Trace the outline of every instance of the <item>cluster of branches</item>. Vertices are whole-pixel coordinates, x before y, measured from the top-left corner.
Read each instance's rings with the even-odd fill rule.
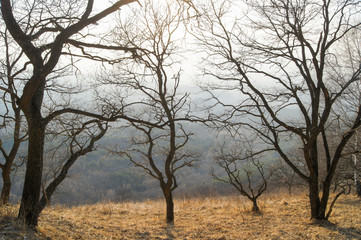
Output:
[[[125,155],[132,163],[158,181],[166,202],[166,219],[169,224],[174,222],[174,213],[173,192],[178,186],[176,175],[177,171],[186,166],[193,166],[198,156],[185,148],[192,134],[184,128],[183,121],[193,121],[190,115],[192,108],[188,93],[182,93],[180,89],[182,75],[177,57],[179,50],[177,44],[183,35],[178,35],[182,30],[188,7],[187,5],[173,4],[155,4],[150,2],[144,4],[144,12],[135,9],[128,18],[119,21],[114,32],[115,39],[121,45],[130,46],[137,49],[134,64],[133,59],[129,59],[125,56],[122,61],[122,65],[117,66],[114,74],[101,82],[102,86],[112,86],[113,93],[106,92],[107,96],[116,96],[111,103],[107,103],[115,108],[119,98],[119,92],[124,91],[133,96],[134,100],[130,98],[124,100],[130,101],[133,106],[131,116],[142,121],[131,121],[125,126],[133,129],[133,133],[126,146],[120,149],[111,151],[121,156]],[[100,97],[105,101],[108,97]]]
[[[254,146],[254,139],[248,141],[246,135],[239,139],[240,135],[227,141],[226,140],[217,146],[213,157],[215,162],[226,174],[218,173],[212,168],[211,175],[216,180],[230,184],[243,196],[247,197],[252,203],[252,212],[257,213],[262,213],[257,203],[258,198],[267,190],[268,182],[273,173],[269,166],[265,168],[265,164],[262,160],[263,154],[268,151],[257,151]]]
[[[106,32],[103,38],[99,38],[95,25],[124,6],[137,1],[133,0],[124,0],[116,1],[98,13],[94,13],[94,1],[17,1],[1,0],[2,23],[1,36],[4,41],[5,58],[1,59],[2,69],[0,88],[3,92],[3,102],[5,111],[2,115],[3,127],[6,131],[13,130],[13,145],[9,153],[2,143],[0,149],[5,159],[0,165],[3,174],[4,186],[1,200],[4,204],[8,202],[11,184],[10,175],[21,143],[27,141],[26,169],[24,186],[19,213],[19,217],[31,228],[35,229],[40,214],[61,182],[65,179],[70,168],[78,158],[95,149],[95,143],[105,135],[109,124],[120,119],[126,120],[131,126],[145,134],[148,142],[136,142],[140,145],[149,144],[149,162],[154,168],[143,167],[160,181],[165,196],[172,201],[171,193],[177,186],[175,172],[182,167],[192,165],[193,160],[188,160],[190,156],[179,151],[187,144],[191,134],[184,130],[180,122],[187,117],[189,94],[178,95],[181,73],[171,68],[174,62],[169,60],[174,53],[173,35],[185,19],[190,17],[192,2],[174,1],[154,7],[150,1],[139,2],[137,9],[128,9],[135,17],[124,22],[124,14],[118,13],[119,26],[111,35],[111,40]],[[117,95],[114,99],[98,97],[96,104],[89,103],[76,106],[76,99],[71,96],[75,94],[89,95],[87,89],[73,84],[70,76],[80,71],[76,62],[81,58],[104,63],[117,64],[124,76],[106,85],[114,84],[118,89],[135,91],[138,96],[142,94],[146,97],[140,101],[130,97],[130,103],[126,104],[124,96]],[[156,144],[166,157],[163,174],[153,161],[152,150]],[[167,214],[167,220],[173,221],[173,205],[171,214]],[[165,6],[163,15],[159,15],[159,6]],[[144,12],[141,18],[138,14],[139,6]],[[86,105],[91,107],[92,111],[86,110]],[[113,105],[115,99],[121,100]],[[136,111],[143,109],[143,114]],[[44,159],[52,159],[45,162],[44,170]]]
[[[63,92],[67,87],[60,87],[59,75],[67,71],[72,64],[58,64],[62,55],[71,55],[71,43],[76,42],[77,47],[82,46],[77,39],[89,37],[89,33],[80,34],[84,29],[116,11],[122,6],[134,1],[118,1],[99,13],[92,16],[94,1],[67,1],[63,4],[56,2],[18,1],[14,2],[3,0],[1,4],[2,24],[2,36],[5,41],[5,48],[6,57],[3,62],[4,72],[2,79],[4,79],[2,89],[10,102],[13,112],[7,115],[15,118],[15,128],[13,153],[19,148],[19,142],[26,139],[28,145],[25,180],[19,215],[25,222],[27,226],[35,227],[38,221],[39,211],[42,207],[39,200],[40,196],[43,171],[43,165],[44,143],[48,124],[56,118],[66,113],[82,115],[104,121],[115,120],[117,113],[105,113],[95,114],[79,109],[72,109],[64,104],[60,104],[45,116],[42,115],[46,112],[43,104],[45,95],[49,95],[58,92]],[[26,120],[26,137],[20,136],[21,113]],[[102,135],[96,134],[90,136],[89,145],[91,149],[95,139]],[[7,169],[14,161],[8,157],[2,169]],[[80,132],[73,132],[71,136],[75,141]],[[49,189],[45,195],[49,196],[53,190]],[[102,125],[98,125],[101,132],[105,130]],[[7,202],[6,195],[3,199]],[[84,127],[82,131],[90,127]],[[5,157],[6,152],[2,151]],[[76,152],[71,153],[76,156]]]
[[[197,156],[186,148],[192,135],[184,126],[184,122],[200,121],[190,115],[194,110],[188,93],[180,91],[182,72],[179,66],[181,53],[177,48],[179,33],[186,29],[191,30],[205,57],[204,74],[216,83],[203,86],[203,90],[210,94],[212,104],[205,122],[222,123],[232,136],[237,136],[239,129],[251,130],[264,149],[254,150],[251,142],[237,151],[222,145],[214,159],[229,178],[225,179],[213,172],[213,176],[219,180],[228,182],[254,203],[254,210],[258,212],[257,199],[267,188],[267,180],[272,171],[266,173],[261,156],[264,152],[273,151],[308,185],[312,219],[328,219],[337,196],[327,211],[330,189],[342,157],[359,153],[358,149],[349,146],[361,124],[360,90],[355,96],[354,86],[359,86],[361,71],[359,42],[353,45],[349,39],[359,35],[361,23],[357,16],[360,12],[360,1],[305,1],[280,0],[272,1],[254,0],[241,3],[246,13],[239,18],[241,9],[231,1],[215,0],[206,5],[196,6],[190,1],[166,1],[162,5],[149,1],[123,0],[115,1],[101,11],[94,13],[94,0],[74,1],[20,1],[1,0],[1,26],[2,48],[5,55],[1,60],[1,89],[2,94],[1,127],[12,139],[12,146],[8,147],[1,140],[0,150],[6,162],[0,164],[3,173],[4,185],[1,201],[7,203],[11,184],[9,177],[22,143],[27,142],[25,182],[18,216],[32,229],[37,226],[39,214],[48,202],[56,189],[66,176],[72,164],[81,156],[93,150],[96,142],[104,136],[111,122],[124,120],[123,127],[134,129],[134,134],[126,148],[119,148],[113,152],[129,158],[132,163],[159,181],[167,206],[166,222],[174,222],[173,192],[178,186],[176,174],[180,168],[194,165]],[[114,72],[108,69],[95,88],[97,104],[89,102],[76,107],[74,93],[88,97],[86,89],[72,85],[65,75],[72,75],[80,69],[76,63],[80,58],[114,65]],[[113,31],[98,35],[97,25],[114,13],[118,13]],[[226,91],[228,97],[234,94],[242,97],[238,103],[229,103],[216,93]],[[293,154],[286,145],[291,140],[300,144],[301,156]],[[50,175],[44,174],[44,156],[53,159]],[[137,8],[127,8],[128,17],[118,9],[137,1]],[[262,181],[254,188],[252,177],[255,171]],[[341,134],[337,136],[332,135],[335,124]],[[192,28],[186,26],[194,20],[198,26]],[[250,167],[239,164],[249,159]],[[246,183],[241,180],[243,170]],[[298,117],[289,116],[291,112]],[[219,113],[220,106],[224,113]]]
[[[17,88],[15,79],[21,78],[22,72],[25,70],[16,68],[18,61],[19,63],[24,52],[20,52],[17,56],[13,56],[11,48],[11,41],[6,30],[0,34],[2,41],[1,49],[4,54],[1,60],[1,73],[0,78],[1,82],[0,89],[6,91],[3,91],[1,99],[1,123],[0,128],[1,132],[0,147],[1,155],[5,162],[0,162],[0,167],[2,171],[3,189],[2,187],[0,203],[3,204],[8,204],[11,188],[11,173],[16,168],[21,165],[23,161],[16,161],[20,154],[19,150],[22,142],[27,140],[26,126],[24,126],[24,117],[19,106],[16,103],[17,99]],[[11,146],[6,145],[7,142],[11,142]]]
[[[330,189],[339,161],[345,153],[345,148],[361,124],[361,107],[359,103],[346,114],[351,120],[348,125],[342,125],[342,133],[335,141],[332,150],[327,132],[332,131],[331,126],[340,116],[337,106],[347,104],[343,97],[354,90],[353,86],[360,83],[361,68],[360,59],[356,54],[352,67],[341,63],[344,56],[337,51],[346,37],[354,31],[359,32],[361,23],[357,16],[360,12],[360,1],[344,1],[338,2],[326,1],[270,1],[256,0],[242,2],[246,13],[242,19],[233,16],[240,8],[229,1],[213,1],[204,11],[202,20],[198,25],[202,30],[194,35],[206,52],[208,66],[204,70],[205,74],[220,82],[203,87],[211,94],[216,105],[227,109],[224,115],[214,114],[209,117],[214,119],[220,118],[232,125],[244,126],[255,132],[265,144],[276,151],[283,160],[308,185],[312,219],[327,219],[331,212],[333,203],[327,211]],[[302,153],[302,160],[307,169],[301,168],[285,146],[290,139],[299,142]],[[226,102],[215,94],[215,90],[233,92],[243,95],[239,104]],[[325,152],[324,159],[320,158],[321,150]],[[298,116],[286,116],[291,112]],[[349,49],[349,53],[354,51]]]

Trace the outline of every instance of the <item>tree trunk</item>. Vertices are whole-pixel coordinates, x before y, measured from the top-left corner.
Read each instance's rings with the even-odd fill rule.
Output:
[[[5,163],[2,168],[2,173],[3,185],[1,193],[0,204],[8,204],[10,199],[11,186],[12,184],[11,179],[11,175],[13,164],[20,146],[21,141],[19,135],[20,135],[20,131],[21,121],[20,111],[18,108],[14,108],[14,114],[15,124],[13,140],[14,140],[12,148],[9,154],[10,155],[2,154],[5,159]],[[15,99],[11,101],[15,102]]]
[[[173,193],[169,190],[165,190],[164,193],[165,198],[166,202],[166,222],[170,224],[173,224],[174,222],[174,204],[172,194]]]
[[[358,180],[357,164],[357,158],[356,154],[353,155],[354,163],[354,178],[356,193],[358,197],[361,197],[361,184],[359,178]]]
[[[257,204],[257,199],[255,198],[256,199],[251,199],[252,203],[253,203],[252,210],[253,213],[261,213],[261,212]]]
[[[318,213],[319,217],[316,219],[325,219],[327,220],[329,214],[326,214],[327,207],[330,193],[331,185],[331,179],[326,179],[324,182],[323,186],[323,190],[322,197],[320,204],[319,215]],[[331,211],[332,209],[328,210]]]
[[[356,182],[356,192],[358,197],[361,197],[361,183],[358,179]]]
[[[0,205],[5,205],[9,203],[11,186],[11,177],[10,179],[11,166],[6,166],[5,164],[5,166],[2,173],[3,185],[3,187],[1,192]]]
[[[311,211],[311,219],[325,219],[325,215],[320,215],[320,208],[321,204],[320,202],[318,184],[318,180],[314,179],[313,180],[310,176],[310,179],[308,183],[309,185],[309,196]]]
[[[26,171],[24,184],[23,191],[19,213],[18,218],[24,221],[27,226],[31,228],[35,228],[38,224],[39,208],[39,201],[41,189],[41,185],[43,165],[43,156],[44,142],[45,130],[42,123],[42,118],[40,112],[40,107],[33,112],[32,116],[27,117],[29,129],[29,133],[28,154]]]

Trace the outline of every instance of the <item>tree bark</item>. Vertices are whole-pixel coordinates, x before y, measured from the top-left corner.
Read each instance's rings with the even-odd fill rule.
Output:
[[[361,197],[361,183],[359,179],[358,180],[357,164],[357,157],[354,153],[353,155],[354,165],[354,178],[356,193],[358,197]],[[357,147],[357,142],[356,140],[355,146]],[[357,138],[356,139],[357,141]]]
[[[318,179],[312,179],[310,176],[310,179],[308,183],[309,187],[309,196],[311,211],[311,219],[322,219],[320,215],[319,214],[320,206],[320,202],[318,184]]]
[[[43,168],[43,152],[44,146],[45,128],[42,123],[42,118],[40,110],[42,96],[36,96],[32,102],[30,115],[26,116],[28,121],[29,129],[29,133],[28,154],[24,185],[21,203],[18,218],[24,221],[27,227],[34,228],[38,225],[39,207],[39,201],[41,189],[41,185]]]
[[[11,166],[5,165],[3,170],[2,173],[3,187],[1,192],[0,205],[4,205],[8,204],[10,199],[11,181],[10,174],[11,170]]]
[[[330,193],[331,185],[331,180],[332,179],[328,178],[324,181],[323,186],[323,191],[321,200],[320,205],[319,214],[319,218],[317,219],[327,219],[329,214],[328,213],[326,214],[327,207]],[[331,211],[332,209],[328,210]]]
[[[327,220],[326,213],[329,196],[329,195],[331,184],[326,182],[323,185],[323,189],[322,196],[321,200],[319,196],[319,191],[317,181],[313,180],[309,180],[309,197],[311,209],[311,219],[318,220]]]
[[[361,197],[361,183],[358,179],[356,182],[356,192],[358,197]]]
[[[166,222],[170,224],[173,224],[174,222],[174,205],[172,193],[170,190],[165,190],[164,193],[165,198],[166,202]]]
[[[251,199],[251,200],[253,204],[252,208],[252,212],[257,213],[261,213],[261,212],[259,208],[257,203],[257,199],[255,198],[256,199]]]

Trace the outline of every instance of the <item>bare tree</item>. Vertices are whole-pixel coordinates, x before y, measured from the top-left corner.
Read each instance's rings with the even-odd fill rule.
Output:
[[[180,3],[169,4],[161,3],[157,4],[151,1],[142,1],[143,12],[134,9],[127,19],[119,19],[119,26],[115,32],[116,41],[121,45],[138,49],[135,54],[136,64],[124,58],[121,63],[116,69],[116,73],[110,78],[105,80],[104,84],[111,85],[116,92],[119,87],[127,92],[128,98],[120,101],[128,101],[127,105],[132,106],[132,111],[128,111],[129,116],[143,121],[130,121],[128,125],[133,129],[133,136],[128,146],[113,152],[127,156],[134,165],[140,168],[158,181],[166,202],[166,220],[169,224],[174,222],[174,213],[173,192],[178,186],[176,175],[177,171],[186,166],[192,166],[196,159],[196,155],[191,155],[186,149],[191,133],[187,132],[182,122],[192,120],[188,117],[190,110],[189,93],[180,93],[181,83],[181,71],[177,62],[177,45],[182,37],[182,24],[184,16],[185,5]],[[116,106],[120,96],[125,96],[121,93],[115,92],[115,99],[111,93],[107,93],[113,100],[104,100],[109,102],[110,106]]]
[[[213,168],[210,175],[215,179],[232,185],[242,195],[248,198],[252,203],[252,212],[257,213],[261,213],[257,203],[258,198],[267,190],[268,181],[271,176],[273,171],[267,171],[261,161],[262,155],[262,151],[260,152],[255,151],[253,141],[250,141],[243,139],[238,140],[233,138],[231,141],[225,141],[215,149],[215,153],[213,157],[217,166],[221,167],[226,174],[226,176],[222,176],[220,172],[219,175]]]
[[[286,187],[288,191],[289,195],[291,195],[295,192],[304,191],[304,189],[308,187],[307,186],[303,180],[281,159],[277,157],[277,160],[272,164],[276,164],[274,166],[275,170],[270,180],[270,185],[275,187],[276,188],[281,189]],[[304,165],[304,161],[301,159],[298,160],[295,160],[295,162],[298,162],[300,168],[306,169],[306,166]],[[297,157],[295,159],[299,158],[301,157]]]
[[[1,119],[1,123],[0,128],[2,132],[0,142],[0,151],[4,162],[0,162],[0,168],[2,171],[2,176],[3,184],[1,194],[0,204],[8,204],[9,202],[11,187],[11,174],[13,169],[16,168],[15,164],[18,152],[22,142],[26,140],[26,132],[23,122],[24,117],[19,107],[16,103],[17,99],[17,84],[15,80],[20,78],[22,71],[22,69],[16,69],[16,63],[21,60],[22,51],[18,54],[13,52],[10,46],[8,35],[9,33],[5,30],[0,33],[4,45],[0,47],[4,53],[3,57],[0,61],[1,65],[1,70],[0,78],[1,82],[0,89],[7,89],[3,93],[1,99],[2,108]]]
[[[348,74],[357,71],[361,65],[361,28],[358,27],[348,32],[339,44],[338,55],[340,56],[337,62],[332,62],[332,67],[328,70],[332,80],[337,84],[342,83],[344,85],[349,78]],[[358,162],[361,150],[359,146],[360,136],[360,131],[356,129],[355,133],[346,146],[344,156],[337,169],[335,182],[334,180],[335,187],[347,188],[349,193],[353,184],[357,194],[361,197],[361,184],[360,179],[361,167]],[[359,82],[355,82],[350,85],[350,88],[346,90],[341,99],[341,101],[337,102],[337,112],[336,113],[338,121],[335,121],[332,132],[333,136],[336,134],[343,134],[343,129],[348,128],[353,125],[354,112],[361,104],[361,88]],[[350,71],[344,71],[344,69],[348,69]]]
[[[66,112],[85,114],[86,112],[67,109],[59,109],[43,118],[43,105],[44,93],[47,81],[52,72],[56,70],[60,59],[70,48],[65,48],[65,46],[75,45],[80,48],[82,45],[79,39],[83,40],[87,35],[85,31],[87,27],[95,24],[100,20],[119,9],[120,7],[135,1],[136,0],[123,0],[117,1],[109,7],[97,14],[93,14],[94,0],[82,1],[40,1],[19,1],[1,0],[1,7],[2,19],[15,42],[21,48],[29,63],[24,65],[25,68],[31,69],[31,73],[28,79],[25,80],[25,86],[19,91],[19,95],[16,100],[19,107],[24,114],[28,125],[28,136],[29,140],[28,147],[27,165],[24,186],[19,214],[19,218],[24,220],[27,226],[34,228],[38,224],[39,208],[39,201],[41,185],[43,165],[43,156],[45,133],[46,126],[52,119]]]
[[[49,142],[54,142],[54,147],[51,147],[45,156],[48,156],[51,161],[48,171],[44,171],[42,187],[42,196],[39,205],[39,212],[41,212],[50,202],[52,196],[58,187],[67,176],[70,168],[78,158],[90,152],[95,150],[95,143],[104,136],[108,128],[108,124],[97,119],[89,119],[84,121],[80,116],[70,116],[69,120],[63,116],[53,121],[51,129],[54,131],[47,130],[47,139],[49,140],[47,145],[50,145]],[[44,176],[45,172],[48,174]]]
[[[233,124],[240,124],[258,133],[265,144],[276,151],[279,155],[308,185],[311,214],[311,219],[328,219],[337,195],[327,212],[330,188],[338,163],[343,154],[345,147],[361,124],[361,106],[357,106],[349,115],[352,119],[351,123],[338,138],[334,150],[329,147],[329,138],[322,138],[322,134],[335,119],[333,112],[337,112],[336,104],[351,87],[353,83],[359,83],[361,71],[360,65],[355,69],[343,69],[347,74],[344,82],[338,81],[336,85],[327,70],[340,58],[337,53],[338,43],[353,29],[360,26],[359,14],[361,5],[359,1],[295,1],[287,0],[273,1],[253,0],[231,5],[225,1],[212,3],[199,26],[203,31],[196,36],[206,51],[209,67],[205,69],[206,74],[220,80],[221,84],[212,88],[227,90],[230,94],[235,91],[243,96],[239,104],[227,103],[213,93],[216,104],[224,107],[228,110],[222,117]],[[291,157],[286,147],[288,141],[298,141],[303,152],[303,161],[307,167],[306,172],[302,170]],[[320,164],[320,149],[326,151],[324,164]],[[247,14],[241,15],[242,8]]]

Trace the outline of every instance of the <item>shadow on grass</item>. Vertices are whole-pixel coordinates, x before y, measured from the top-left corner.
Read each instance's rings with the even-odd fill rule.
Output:
[[[136,239],[149,240],[158,239],[171,240],[175,239],[175,235],[173,234],[175,230],[174,224],[169,224],[169,223],[162,227],[162,229],[163,231],[159,233],[155,233],[157,236],[158,234],[162,235],[162,238],[156,237],[158,238],[154,238],[151,233],[147,231],[143,232],[137,232],[136,235]],[[164,234],[165,236],[167,238],[164,238]]]
[[[358,197],[354,196],[356,197],[349,199],[351,198],[344,199],[342,198],[338,200],[338,203],[343,204],[355,206],[357,206],[361,204],[361,197]]]
[[[23,222],[18,220],[17,217],[9,216],[1,216],[0,219],[0,239],[29,239],[31,240],[46,239],[44,235],[43,237],[37,230],[38,229],[30,229],[25,226]]]
[[[340,227],[333,223],[328,221],[321,221],[316,223],[322,227],[326,228],[333,231],[337,231],[340,234],[347,237],[347,239],[361,239],[361,229],[359,229],[352,227],[347,228],[343,227]]]
[[[166,238],[164,239],[166,240],[171,240],[175,239],[175,237],[173,233],[175,230],[175,228],[174,223],[167,223],[165,227],[164,228],[164,234],[168,237]]]
[[[153,239],[151,237],[151,234],[148,232],[138,232],[136,233],[137,239],[149,240]]]

